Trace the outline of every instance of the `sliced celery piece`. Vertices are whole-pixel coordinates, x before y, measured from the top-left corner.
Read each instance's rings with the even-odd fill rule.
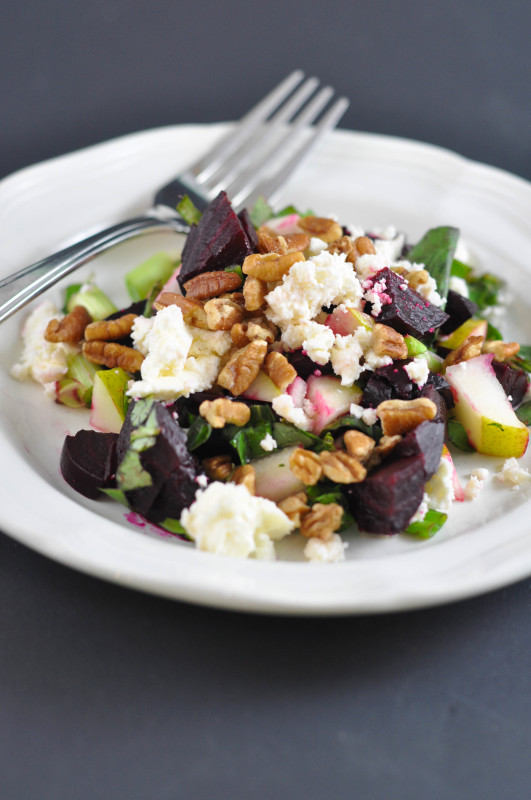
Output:
[[[407,335],[404,337],[408,352],[408,357],[415,357],[421,354],[425,354],[428,348],[424,344],[414,337],[410,335]]]
[[[165,284],[169,279],[174,271],[176,265],[174,261],[167,253],[160,252],[155,254],[126,274],[125,279],[126,288],[133,302],[147,299],[154,284]]]
[[[86,308],[93,320],[98,321],[106,318],[118,310],[116,306],[104,292],[98,287],[92,284],[83,286],[80,291],[72,294],[69,298],[67,304],[67,311],[70,312],[76,305],[80,305]]]

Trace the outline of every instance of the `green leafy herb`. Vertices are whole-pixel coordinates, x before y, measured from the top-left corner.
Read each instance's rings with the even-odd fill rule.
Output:
[[[336,485],[327,481],[323,484],[321,481],[318,485],[306,487],[306,494],[310,505],[317,503],[325,505],[335,503],[343,507],[343,515],[339,531],[343,531],[355,524],[355,520],[347,508],[345,498],[340,488]]]
[[[172,518],[165,518],[162,522],[158,523],[159,527],[160,527],[169,532],[185,539],[191,542],[191,538],[188,534],[185,529],[182,525],[179,520]]]
[[[279,217],[287,216],[292,214],[296,214],[302,217],[310,216],[314,216],[314,212],[312,210],[308,210],[304,212],[302,212],[293,205],[289,205],[278,211],[274,216]]]
[[[113,488],[103,489],[103,488],[99,490],[112,499],[116,501],[129,508],[129,504],[125,494],[122,490]]]
[[[484,274],[476,277],[469,277],[467,281],[469,297],[478,307],[480,311],[490,306],[496,305],[500,291],[504,286],[504,282],[496,276],[489,273]]]
[[[488,323],[487,328],[487,334],[486,338],[490,340],[501,340],[503,339],[502,335],[498,329],[492,325],[493,324]]]
[[[517,409],[515,411],[516,416],[526,425],[531,425],[531,401],[526,401]]]
[[[474,452],[474,448],[470,444],[464,426],[458,421],[454,419],[448,421],[448,438],[451,443],[464,452]]]
[[[326,434],[323,438],[312,433],[303,431],[295,426],[284,422],[275,422],[273,425],[273,435],[277,443],[280,448],[300,444],[306,449],[314,450],[318,452],[333,449],[333,438],[331,434]]]
[[[531,374],[531,346],[525,345],[520,345],[520,349],[517,355],[512,357],[509,362],[510,366],[516,369],[520,369],[525,371]]]
[[[328,426],[325,431],[329,432],[343,429],[344,428],[358,430],[373,438],[378,442],[382,435],[381,427],[377,425],[368,425],[360,419],[354,415],[346,414]]]
[[[270,206],[262,195],[256,201],[253,207],[249,212],[251,220],[256,229],[258,228],[273,216],[273,211],[271,206]]]
[[[432,537],[440,530],[447,520],[447,514],[430,508],[423,520],[412,523],[406,528],[405,533],[421,539],[427,539]]]
[[[212,433],[212,426],[202,417],[198,415],[191,424],[187,432],[187,446],[190,451],[193,451],[206,442],[210,437]]]
[[[188,225],[197,225],[202,217],[202,212],[200,212],[188,195],[185,195],[176,207],[178,212]]]
[[[424,264],[427,271],[436,282],[438,291],[442,298],[446,298],[448,291],[450,272],[459,235],[459,230],[449,225],[428,230],[424,236],[410,251],[407,257],[410,262]]]
[[[240,265],[235,264],[227,267],[224,270],[225,272],[234,273],[238,275],[242,281],[242,283],[245,277],[245,276]]]
[[[453,259],[450,272],[452,276],[467,280],[470,275],[471,275],[472,271],[471,267],[456,259]]]

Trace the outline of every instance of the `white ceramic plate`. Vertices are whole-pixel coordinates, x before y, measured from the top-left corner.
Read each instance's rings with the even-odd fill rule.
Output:
[[[59,407],[46,399],[37,385],[16,383],[8,373],[19,352],[17,337],[25,311],[2,325],[0,344],[0,442],[3,466],[0,487],[0,529],[36,550],[64,564],[123,585],[182,600],[231,609],[290,614],[339,614],[393,611],[454,601],[505,585],[531,575],[530,485],[512,492],[492,477],[477,501],[457,504],[446,527],[430,541],[420,542],[404,537],[350,536],[347,562],[330,565],[299,563],[300,550],[296,539],[281,551],[282,560],[272,563],[234,560],[194,551],[193,547],[127,520],[123,507],[109,501],[91,502],[70,490],[59,474],[59,455],[64,435],[88,425],[88,414]],[[508,337],[531,343],[531,186],[525,181],[434,147],[400,139],[338,131],[331,135],[306,167],[291,181],[285,200],[324,214],[337,213],[342,221],[371,227],[395,224],[414,240],[431,227],[447,223],[459,227],[480,267],[505,276],[515,290],[516,300],[504,330]],[[2,224],[0,271],[3,276],[91,231],[149,207],[153,191],[203,151],[226,129],[221,125],[173,127],[136,134],[23,170],[0,183],[0,217]],[[78,273],[82,278],[94,271],[101,286],[120,302],[126,303],[122,274],[155,251],[180,249],[179,236],[168,234],[140,238],[100,257]],[[503,460],[463,456],[458,467],[465,477],[475,465],[487,466],[495,474]],[[60,298],[60,286],[50,296]]]

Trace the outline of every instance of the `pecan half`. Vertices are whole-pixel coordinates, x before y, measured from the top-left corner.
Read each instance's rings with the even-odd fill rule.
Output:
[[[319,456],[311,451],[298,447],[292,453],[289,460],[289,466],[292,473],[303,483],[308,486],[313,486],[319,481],[323,473],[323,468]]]
[[[329,218],[309,216],[300,217],[298,221],[298,225],[303,231],[328,243],[330,243],[340,238],[343,234],[341,226],[335,221]]]
[[[483,349],[484,337],[482,336],[469,335],[459,347],[449,353],[446,357],[443,363],[443,368],[465,361],[480,355]]]
[[[244,347],[237,350],[229,359],[218,375],[217,383],[221,386],[227,389],[235,396],[241,395],[251,384],[255,379],[266,356],[268,346],[266,341],[258,340],[254,340]]]
[[[134,349],[115,342],[97,341],[90,341],[83,344],[82,349],[83,353],[88,360],[94,363],[103,365],[110,369],[118,367],[123,369],[127,372],[134,373],[140,370],[144,357],[140,352]]]
[[[518,353],[520,349],[519,343],[513,342],[507,342],[493,340],[489,340],[484,343],[483,352],[488,353],[494,353],[494,360],[502,362]]]
[[[383,435],[378,443],[374,448],[365,463],[366,468],[369,471],[380,464],[391,453],[402,438],[400,435]]]
[[[90,323],[92,318],[87,310],[84,306],[76,305],[72,311],[61,319],[54,319],[50,320],[46,328],[44,335],[45,340],[52,343],[57,343],[62,342],[76,344],[80,342],[84,337],[85,328]]]
[[[204,308],[207,324],[209,330],[230,330],[235,323],[240,323],[243,318],[243,310],[238,304],[230,299],[223,297],[217,297],[209,300],[205,303]]]
[[[407,346],[404,337],[392,328],[386,325],[380,323],[376,323],[373,330],[372,341],[372,347],[377,356],[390,356],[393,360],[407,358],[408,352]]]
[[[231,477],[231,482],[235,483],[239,485],[244,485],[248,490],[250,494],[254,495],[256,490],[256,482],[255,467],[249,464],[239,466],[235,469]]]
[[[375,441],[369,436],[360,431],[354,430],[349,430],[343,435],[343,440],[347,453],[362,462],[368,459],[375,447]]]
[[[428,283],[430,277],[428,272],[423,269],[408,272],[406,280],[410,288],[417,291],[422,286]]]
[[[384,435],[392,436],[406,433],[412,430],[424,421],[433,419],[437,413],[437,409],[435,403],[427,398],[420,397],[412,400],[400,400],[396,399],[384,401],[377,406],[376,410],[381,423]]]
[[[259,254],[253,254],[246,257],[243,263],[242,268],[243,273],[267,282],[281,280],[285,274],[287,274],[294,263],[305,260],[303,253],[299,252],[293,252],[285,255],[279,255],[275,253]]]
[[[334,532],[340,528],[343,515],[343,508],[337,503],[323,504],[317,503],[312,506],[311,510],[302,517],[300,527],[300,533],[307,538],[317,537],[325,541],[329,540]]]
[[[169,292],[163,292],[154,304],[155,309],[158,311],[170,305],[175,305],[180,308],[185,322],[189,325],[204,329],[208,329],[206,317],[204,310],[203,305],[200,301],[189,298],[177,293]]]
[[[302,517],[309,512],[310,508],[307,504],[307,498],[305,492],[300,492],[289,496],[277,503],[278,506],[294,524],[298,528],[300,527]]]
[[[229,455],[221,455],[207,458],[202,461],[202,465],[208,477],[213,480],[224,481],[232,474],[234,466]]]
[[[320,455],[324,476],[337,483],[348,484],[361,482],[365,479],[367,472],[366,468],[357,459],[342,451],[323,451]]]
[[[271,351],[267,356],[264,363],[264,370],[271,379],[277,388],[282,392],[294,381],[297,376],[297,372],[284,355],[275,351]]]
[[[184,288],[186,292],[186,296],[191,299],[201,300],[218,296],[227,292],[232,292],[241,286],[242,281],[240,277],[236,272],[215,271],[213,272],[204,272],[191,279],[184,284]]]
[[[203,401],[199,407],[199,412],[201,416],[205,418],[213,428],[223,428],[227,423],[242,426],[246,424],[250,418],[250,408],[244,403],[232,401],[230,398],[219,397],[212,401],[208,400]]]
[[[246,279],[243,288],[244,301],[246,310],[251,312],[259,310],[264,304],[266,296],[268,292],[268,288],[265,282],[256,277],[249,275]]]
[[[104,340],[104,341],[124,338],[130,334],[135,320],[138,315],[131,313],[112,320],[104,320],[92,322],[85,327],[85,339],[88,341]]]

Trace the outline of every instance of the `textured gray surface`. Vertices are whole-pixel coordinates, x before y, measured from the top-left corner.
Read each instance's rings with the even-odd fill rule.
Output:
[[[370,618],[311,620],[263,618],[201,609],[124,590],[59,566],[3,536],[0,540],[0,796],[6,800],[117,798],[293,798],[349,797],[394,800],[526,797],[530,791],[530,581],[449,607]],[[281,2],[274,0],[260,7],[243,0],[144,3],[139,0],[94,0],[90,3],[28,0],[25,4],[3,4],[0,37],[0,176],[34,162],[135,130],[169,124],[234,119],[293,67],[313,72],[353,99],[342,126],[425,140],[531,179],[529,60],[530,6],[519,2],[411,2]]]

